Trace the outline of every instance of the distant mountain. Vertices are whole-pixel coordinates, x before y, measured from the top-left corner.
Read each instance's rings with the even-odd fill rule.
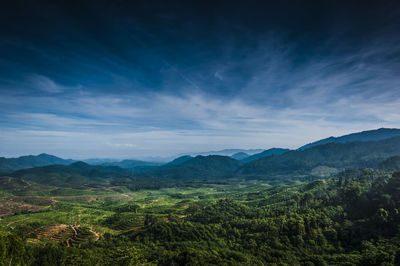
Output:
[[[48,154],[43,153],[36,156],[33,155],[23,156],[16,158],[8,158],[0,157],[0,172],[5,173],[10,173],[17,170],[29,168],[57,164],[62,165],[66,165],[70,164],[75,161],[69,159],[67,160]]]
[[[242,152],[247,154],[252,155],[256,153],[259,153],[263,151],[262,149],[226,149],[217,151],[212,151],[193,153],[188,153],[183,155],[187,155],[196,156],[200,155],[205,156],[212,155],[231,156],[234,154]]]
[[[101,165],[104,166],[117,166],[123,168],[134,169],[136,168],[152,166],[153,167],[162,165],[161,163],[149,162],[137,160],[132,160],[128,159],[126,160],[118,161],[102,163]]]
[[[165,166],[173,166],[180,165],[194,158],[194,157],[187,155],[183,155],[185,156],[181,156],[166,164]]]
[[[67,165],[53,165],[40,167],[36,167],[17,171],[9,175],[12,177],[17,177],[40,184],[65,187],[78,187],[92,185],[108,184],[112,180],[116,178],[123,178],[129,176],[129,170],[114,166],[94,166],[80,161]]]
[[[380,128],[380,129],[364,131],[350,134],[339,137],[331,137],[314,142],[303,146],[298,149],[303,150],[316,146],[329,143],[344,143],[356,141],[377,141],[387,139],[398,136],[400,136],[400,129],[390,128]]]
[[[264,151],[253,155],[243,159],[241,160],[246,163],[249,162],[262,158],[274,155],[279,155],[289,151],[289,149],[275,148],[270,148],[272,149],[264,150]]]
[[[189,159],[186,157],[187,160],[179,164],[175,165],[166,165],[159,168],[155,170],[152,174],[158,177],[166,179],[166,178],[188,180],[215,179],[229,177],[236,171],[243,163],[227,156],[214,155],[204,156],[199,156]]]
[[[289,175],[300,174],[309,175],[313,173],[319,173],[323,170],[327,170],[332,173],[347,168],[370,167],[377,167],[381,161],[395,155],[400,155],[400,137],[391,138],[379,141],[339,143],[330,143],[309,148],[302,150],[289,151],[280,155],[267,157],[256,160],[246,164],[242,168],[238,170],[237,175],[250,178],[265,178],[274,175]]]
[[[115,162],[120,160],[113,159],[103,158],[91,158],[89,159],[82,160],[83,162],[93,165],[100,165],[106,163],[110,163]]]
[[[250,156],[249,155],[249,154],[243,152],[240,152],[236,153],[231,156],[229,156],[237,160],[242,160]]]

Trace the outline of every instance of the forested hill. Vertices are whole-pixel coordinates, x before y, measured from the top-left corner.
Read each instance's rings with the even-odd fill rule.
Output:
[[[13,173],[9,176],[20,178],[40,184],[64,187],[80,187],[84,185],[97,185],[108,184],[117,178],[121,178],[128,177],[131,172],[130,170],[114,166],[95,166],[87,164],[83,162],[76,162],[69,165],[53,165],[20,170]]]
[[[48,154],[43,153],[36,156],[32,155],[17,157],[19,158],[8,158],[0,157],[0,172],[5,173],[9,173],[17,170],[41,166],[52,165],[56,164],[61,165],[66,165],[70,164],[74,162],[74,160],[66,159],[68,160],[64,159]]]
[[[193,158],[189,157],[181,157],[171,163],[161,167],[150,173],[164,179],[169,178],[174,179],[187,180],[216,179],[221,178],[232,177],[234,173],[243,163],[239,161],[227,156],[214,155],[202,156],[200,155]]]
[[[360,142],[338,143],[330,143],[313,147],[308,149],[292,151],[287,152],[281,155],[262,158],[258,160],[245,164],[237,173],[238,176],[242,176],[254,178],[267,178],[271,175],[278,174],[311,174],[318,169],[327,169],[331,171],[337,170],[338,171],[345,168],[372,167],[378,167],[379,163],[391,156],[400,155],[400,137],[392,138],[379,141]]]
[[[289,151],[289,149],[277,148],[270,148],[272,149],[265,150],[262,152],[255,154],[252,155],[242,159],[242,161],[246,163],[249,162],[262,158],[275,155],[279,155]]]
[[[380,164],[379,168],[385,170],[400,170],[400,156],[394,156],[385,160]]]
[[[377,141],[387,139],[398,136],[400,136],[400,129],[390,128],[380,128],[380,129],[358,132],[338,137],[331,137],[307,144],[299,148],[299,150],[307,149],[312,147],[329,143],[344,143],[358,141]]]

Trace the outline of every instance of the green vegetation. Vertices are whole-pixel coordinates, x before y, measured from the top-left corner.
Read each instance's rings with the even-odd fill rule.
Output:
[[[391,156],[399,155],[400,145],[400,137],[392,137],[394,138],[377,141],[341,143],[330,143],[317,146],[302,150],[290,151],[277,156],[271,156],[259,159],[246,164],[235,174],[239,176],[254,179],[254,178],[267,180],[271,181],[276,180],[282,182],[278,176],[283,175],[289,180],[293,180],[294,175],[300,176],[303,175],[307,176],[312,175],[317,167],[324,167],[338,172],[347,168],[374,167],[378,167],[381,162]]]
[[[330,143],[309,148],[265,157],[246,163],[224,156],[183,156],[163,166],[143,168],[139,171],[113,166],[100,165],[94,166],[79,161],[68,165],[52,165],[19,170],[0,178],[0,265],[400,265],[400,162],[398,154],[400,147],[400,136],[389,139],[368,142]]]
[[[17,170],[35,167],[58,164],[61,165],[65,165],[70,164],[74,162],[73,160],[65,160],[58,157],[43,153],[36,156],[28,155],[30,156],[23,156],[16,158],[8,158],[0,157],[0,173],[7,174]]]
[[[270,185],[264,182],[233,179],[225,183],[207,183],[195,186],[190,184],[153,190],[143,189],[132,191],[123,187],[102,189],[96,191],[71,189],[69,195],[53,196],[12,196],[14,202],[24,202],[43,207],[37,210],[5,216],[0,221],[0,260],[3,264],[50,265],[125,265],[147,264],[162,265],[204,265],[208,264],[227,265],[393,265],[400,263],[400,233],[398,225],[400,221],[400,172],[389,172],[381,170],[364,169],[360,170],[347,170],[331,178],[314,181],[309,183]]]

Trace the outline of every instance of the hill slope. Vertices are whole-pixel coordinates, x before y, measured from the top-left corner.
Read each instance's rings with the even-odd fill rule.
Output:
[[[21,178],[40,184],[64,187],[79,187],[88,185],[105,184],[116,178],[120,178],[127,177],[129,170],[113,166],[106,167],[104,166],[94,166],[81,162],[76,162],[69,165],[53,165],[20,170],[13,173],[9,176]]]
[[[190,179],[198,180],[199,179],[211,179],[228,177],[232,175],[243,163],[227,156],[214,155],[204,156],[199,155],[194,158],[184,157],[185,161],[179,164],[168,164],[152,172],[152,174],[162,178],[183,179],[187,180]]]
[[[162,165],[160,164],[162,163],[149,162],[145,161],[137,160],[126,159],[126,160],[110,162],[102,163],[101,166],[117,166],[123,168],[134,169],[138,169],[146,167],[154,167]]]
[[[234,159],[238,160],[242,160],[250,156],[246,153],[242,152],[237,152],[239,153],[236,153],[230,156],[231,157]]]
[[[181,156],[166,164],[164,165],[168,167],[170,166],[173,166],[180,165],[194,158],[194,157],[187,155],[183,155],[185,156]]]
[[[256,153],[259,153],[263,151],[262,149],[223,149],[225,150],[212,151],[193,153],[189,153],[185,155],[196,156],[200,155],[203,156],[214,155],[227,156],[231,156],[237,153],[238,153],[242,152],[247,154],[252,155]]]
[[[338,137],[331,137],[314,142],[303,146],[298,149],[301,150],[307,149],[312,147],[329,143],[345,143],[357,141],[377,141],[387,139],[398,136],[400,136],[400,129],[380,128],[380,129],[364,131]]]
[[[294,174],[304,174],[309,175],[318,167],[324,167],[331,170],[339,170],[352,167],[377,167],[381,161],[395,155],[400,155],[400,137],[393,138],[379,141],[340,143],[330,143],[313,147],[308,149],[302,150],[290,151],[280,155],[267,157],[256,160],[246,164],[236,173],[240,176],[253,177],[267,177],[272,175],[283,174],[287,175]]]
[[[274,155],[280,155],[290,150],[288,149],[276,148],[272,148],[270,149],[262,151],[264,152],[259,153],[249,156],[246,158],[242,159],[242,161],[246,163],[249,162],[262,158]]]
[[[393,156],[383,161],[379,166],[381,169],[386,170],[400,170],[400,156]]]
[[[16,158],[8,158],[0,157],[0,172],[5,173],[10,173],[17,170],[29,168],[56,164],[63,165],[67,165],[72,163],[75,161],[69,159],[67,160],[48,154],[43,153],[36,156],[33,155],[23,156]]]

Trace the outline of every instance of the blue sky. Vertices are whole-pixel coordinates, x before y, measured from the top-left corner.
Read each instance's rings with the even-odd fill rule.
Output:
[[[317,139],[381,127],[400,127],[400,50],[398,29],[400,25],[399,9],[397,3],[389,1],[384,4],[352,1],[345,4],[316,1],[284,1],[280,4],[271,4],[265,1],[250,1],[245,5],[241,1],[199,2],[171,2],[167,5],[162,1],[117,1],[112,4],[107,1],[85,1],[78,5],[73,2],[18,1],[0,10],[0,156],[8,157],[45,152],[69,158],[138,158],[230,148],[269,148],[274,147],[295,148]]]

